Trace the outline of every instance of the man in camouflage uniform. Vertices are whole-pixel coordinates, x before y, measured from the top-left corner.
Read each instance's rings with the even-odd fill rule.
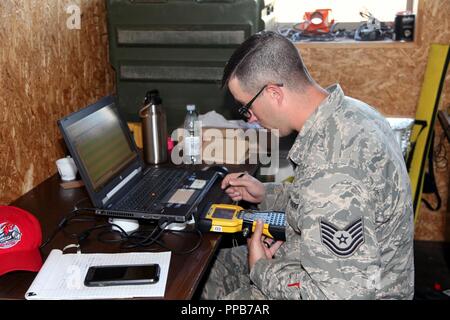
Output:
[[[270,32],[264,32],[248,38],[236,51],[225,68],[224,81],[235,98],[242,103],[251,102],[246,111],[249,121],[258,121],[265,127],[279,129],[282,136],[296,130],[299,134],[288,155],[295,168],[295,177],[292,183],[264,185],[248,174],[237,180],[237,174],[230,174],[223,180],[222,188],[232,185],[226,191],[233,200],[245,200],[260,204],[260,208],[286,211],[286,243],[274,242],[262,236],[261,222],[246,246],[220,250],[202,293],[203,299],[412,299],[414,292],[413,237],[413,212],[409,178],[400,148],[387,121],[375,110],[363,102],[345,96],[339,84],[324,90],[311,79],[295,47],[282,37]],[[264,87],[253,100],[259,88]]]

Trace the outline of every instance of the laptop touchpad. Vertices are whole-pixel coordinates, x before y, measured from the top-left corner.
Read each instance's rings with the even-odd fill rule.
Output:
[[[168,203],[183,204],[187,204],[195,192],[195,190],[191,189],[178,189],[172,196],[168,201]]]

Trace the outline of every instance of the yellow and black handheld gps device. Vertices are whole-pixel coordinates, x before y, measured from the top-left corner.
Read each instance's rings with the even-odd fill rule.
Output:
[[[285,241],[285,225],[286,227],[285,213],[280,211],[267,211],[247,210],[239,206],[224,204],[213,204],[204,217],[200,220],[199,225],[200,230],[203,231],[230,233],[242,232],[245,237],[248,237],[255,229],[257,220],[262,220],[264,223],[263,234],[276,240],[280,240]]]

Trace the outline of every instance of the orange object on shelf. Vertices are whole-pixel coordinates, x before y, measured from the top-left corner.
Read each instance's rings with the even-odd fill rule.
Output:
[[[334,19],[329,20],[331,9],[318,9],[313,12],[305,12],[304,17],[304,22],[297,24],[296,28],[302,31],[310,33],[329,33],[332,26],[334,22]]]

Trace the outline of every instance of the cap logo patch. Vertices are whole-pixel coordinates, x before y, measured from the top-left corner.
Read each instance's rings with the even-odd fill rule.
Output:
[[[349,257],[358,249],[360,245],[364,243],[363,220],[364,219],[360,218],[351,223],[343,229],[340,229],[331,223],[321,219],[320,222],[320,228],[321,240],[322,244],[335,254],[341,257]]]
[[[3,249],[7,249],[13,247],[18,243],[20,242],[22,235],[18,226],[12,223],[8,222],[3,222],[5,223],[0,223],[0,250]]]

